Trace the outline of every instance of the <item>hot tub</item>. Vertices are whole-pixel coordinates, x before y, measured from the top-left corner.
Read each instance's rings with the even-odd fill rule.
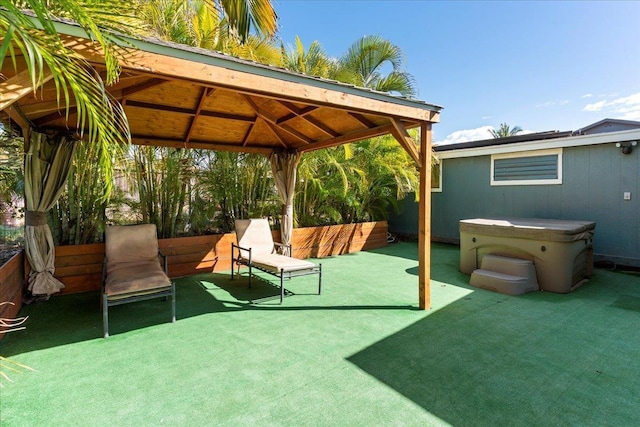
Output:
[[[560,293],[567,293],[583,283],[593,274],[593,250],[592,241],[596,223],[587,221],[516,218],[477,218],[460,220],[460,271],[469,274],[479,268],[483,255],[492,254],[530,260],[534,263],[540,289]]]

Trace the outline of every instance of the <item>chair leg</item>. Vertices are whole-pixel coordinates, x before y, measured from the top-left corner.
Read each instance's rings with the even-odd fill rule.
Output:
[[[231,247],[231,278],[233,281],[234,277],[234,245],[232,242]]]
[[[249,288],[253,287],[252,286],[252,267],[250,262],[248,266],[249,270]]]
[[[106,294],[103,294],[102,300],[103,318],[103,335],[104,339],[109,337],[108,328],[108,298]]]
[[[318,290],[318,295],[322,294],[321,293],[321,289],[322,275],[322,264],[319,264],[319,273]]]
[[[280,285],[281,291],[280,300],[280,304],[284,303],[283,302],[284,294],[283,274],[283,270],[281,270],[280,275]]]
[[[176,299],[175,284],[176,283],[172,282],[172,294],[171,298],[172,302],[172,323],[175,323],[176,321]]]

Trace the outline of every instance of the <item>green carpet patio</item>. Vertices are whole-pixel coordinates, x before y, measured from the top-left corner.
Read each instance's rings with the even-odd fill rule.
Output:
[[[209,425],[311,426],[438,425],[468,426],[633,425],[640,423],[640,338],[640,275],[597,269],[592,280],[568,295],[539,292],[514,297],[468,287],[468,276],[458,272],[458,248],[434,244],[432,252],[432,310],[418,310],[417,245],[403,242],[383,249],[323,259],[323,295],[316,296],[316,276],[300,277],[285,284],[291,295],[279,306],[276,287],[265,281],[254,281],[254,289],[247,289],[247,277],[231,282],[229,275],[219,273],[182,278],[177,281],[177,322],[171,324],[169,302],[156,300],[114,307],[110,312],[111,338],[103,339],[98,293],[88,293],[57,297],[24,308],[21,314],[30,316],[25,331],[10,333],[0,343],[0,354],[36,370],[8,373],[13,382],[2,381],[0,392],[0,425],[5,426],[186,426]]]

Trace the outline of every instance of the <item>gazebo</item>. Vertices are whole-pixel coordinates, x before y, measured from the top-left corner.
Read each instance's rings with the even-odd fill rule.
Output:
[[[438,121],[441,107],[424,102],[301,74],[209,51],[156,40],[122,37],[130,52],[121,60],[122,71],[118,82],[107,88],[111,96],[124,107],[134,144],[256,153],[270,156],[274,176],[283,205],[282,238],[286,242],[291,236],[293,191],[298,160],[306,152],[336,146],[386,134],[392,134],[415,162],[420,172],[419,217],[419,306],[424,309],[430,308],[430,192],[431,126]],[[57,103],[54,82],[45,76],[44,86],[34,94],[25,64],[18,63],[17,71],[11,61],[5,61],[1,72],[7,78],[0,83],[0,108],[27,134],[31,128],[73,130],[76,125],[75,109],[72,101],[68,119],[65,108]],[[91,64],[97,72],[105,71],[104,56],[78,25],[61,21],[55,23],[58,32],[68,45]],[[420,128],[419,148],[408,133],[411,128]],[[41,224],[41,218],[27,218],[27,226],[31,220]]]

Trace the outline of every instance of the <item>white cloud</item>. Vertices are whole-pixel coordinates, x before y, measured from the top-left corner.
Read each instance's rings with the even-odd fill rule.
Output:
[[[536,105],[537,108],[545,108],[555,106],[565,105],[569,103],[569,100],[562,100],[560,101],[551,101]]]
[[[583,108],[583,111],[587,111],[594,112],[601,111],[607,103],[607,101],[599,101],[599,102],[588,104]]]
[[[456,131],[450,134],[442,141],[435,141],[432,145],[443,145],[474,141],[492,139],[493,137],[489,130],[496,130],[491,126],[483,126],[478,128]],[[524,130],[518,133],[518,135],[522,135],[526,134],[535,133],[535,131],[529,130]]]
[[[611,100],[606,100],[586,105],[583,109],[583,111],[594,112],[601,112],[610,117],[625,120],[640,120],[640,92],[638,92],[625,97],[621,97]]]
[[[584,98],[589,98],[593,97],[593,94],[589,93],[586,94],[581,97]]]
[[[456,131],[450,134],[443,140],[434,142],[434,145],[441,145],[458,143],[471,141],[488,139],[493,138],[489,131],[494,128],[491,126],[483,126],[478,128],[462,130]]]

